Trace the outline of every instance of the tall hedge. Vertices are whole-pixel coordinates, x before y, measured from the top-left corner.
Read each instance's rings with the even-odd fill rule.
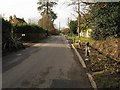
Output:
[[[2,18],[2,33],[10,33],[11,31],[12,26],[10,22],[6,21]]]
[[[94,28],[93,33],[92,31],[92,35],[93,39],[97,40],[102,39],[104,39],[110,36],[114,37],[117,38],[115,37],[120,37],[120,2],[103,2],[105,3],[98,2],[100,3],[95,3],[95,4],[90,6],[90,10],[91,8],[90,12],[92,17],[92,20],[91,21]]]
[[[69,24],[70,32],[74,34],[77,34],[77,25],[78,27],[77,23],[78,25],[77,21],[73,21],[71,20]]]
[[[15,29],[15,33],[25,33],[23,34],[28,33],[45,33],[46,31],[42,28],[36,25],[22,24],[19,25],[14,27],[17,27]]]

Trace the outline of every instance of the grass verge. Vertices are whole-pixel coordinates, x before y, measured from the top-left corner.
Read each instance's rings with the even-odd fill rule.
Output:
[[[80,37],[80,41],[84,43],[85,42],[90,42],[88,43],[93,44],[95,41],[91,38],[84,37]],[[74,35],[75,36],[69,36],[68,34],[67,39],[71,39],[75,44],[78,43],[78,36]]]

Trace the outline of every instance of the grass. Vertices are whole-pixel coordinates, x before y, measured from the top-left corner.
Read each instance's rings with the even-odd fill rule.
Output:
[[[92,38],[80,37],[80,41],[83,42],[90,42],[88,43],[93,44],[95,42]],[[68,34],[67,39],[72,39],[73,42],[75,39],[75,44],[79,43],[78,42],[78,36],[73,35],[75,36],[73,36],[69,36]]]
[[[85,62],[89,69],[96,83],[98,88],[114,88],[112,89],[116,88],[118,90],[118,89],[120,90],[120,75],[118,71],[117,72],[117,68],[119,71],[119,67],[118,65],[120,64],[115,64],[115,62],[112,62],[111,59],[107,58],[103,55],[100,54],[96,51],[92,49],[91,48],[91,52],[89,57],[90,59],[90,61],[85,61]],[[85,56],[83,52],[84,52],[84,47],[80,46],[82,47],[78,47],[78,41],[78,36],[67,36],[68,39],[72,39],[74,42],[74,38],[76,38],[74,45],[77,46],[79,49],[78,50],[81,55],[84,60],[85,58]],[[90,38],[81,37],[81,39],[80,37],[81,42],[90,42],[88,43],[92,44],[97,41],[95,41]],[[101,43],[104,41],[99,42]],[[110,40],[109,38],[108,40]]]
[[[98,88],[116,88],[116,89],[120,87],[120,78],[118,77],[110,76],[102,74],[104,73],[99,74],[101,73],[94,75],[93,74],[94,80],[95,78],[96,83],[98,86]]]

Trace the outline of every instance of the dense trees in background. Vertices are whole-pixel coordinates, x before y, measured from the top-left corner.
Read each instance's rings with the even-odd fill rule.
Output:
[[[91,14],[92,13],[85,13],[81,15],[80,21],[80,25],[81,31],[85,31],[90,28],[92,27],[88,24],[90,24]]]
[[[38,10],[39,10],[42,17],[38,22],[38,25],[43,28],[49,30],[54,30],[55,29],[54,26],[53,21],[54,23],[54,21],[57,17],[57,16],[52,9],[56,4],[57,6],[57,3],[55,2],[43,2],[40,0],[39,1],[37,4],[40,6],[38,6]]]
[[[90,28],[90,24],[89,26],[91,16],[90,15],[89,13],[86,13],[82,15],[80,19],[80,29],[81,31],[85,31]],[[71,20],[69,24],[70,32],[70,33],[75,34],[79,33],[77,31],[78,25],[78,21],[76,20]]]
[[[86,32],[88,32],[86,31],[90,28],[89,24],[91,15],[90,14],[88,11],[89,9],[89,4],[86,3],[81,1],[82,0],[71,0],[71,2],[67,5],[70,6],[72,5],[75,13],[77,14],[77,16],[74,14],[72,15],[76,16],[76,21],[74,21],[72,20],[69,24],[70,32],[71,30],[73,34],[77,34],[79,35],[77,36],[82,35],[77,33]]]
[[[80,13],[80,31],[81,31],[85,32],[84,31],[90,28],[91,30],[92,28],[91,37],[96,40],[106,39],[108,37],[116,37],[114,38],[120,37],[120,30],[119,32],[120,24],[119,26],[120,20],[120,2],[104,2],[92,3],[82,2],[81,1],[81,5],[82,7],[82,3],[84,3],[82,9],[79,13]],[[73,21],[72,20],[69,24],[69,29],[70,27],[71,32],[75,34],[76,33],[76,29],[78,25],[77,26],[77,23],[75,27],[75,22]],[[78,2],[73,1],[72,5],[76,6],[77,5],[76,3]],[[75,9],[78,14],[77,8],[79,7],[75,8]],[[84,10],[84,7],[88,7],[86,8]],[[79,19],[77,18],[76,18],[77,20]]]
[[[62,33],[66,35],[68,35],[70,33],[70,29],[68,28],[64,28],[61,30],[61,34]]]
[[[21,23],[21,21],[19,24],[19,22],[15,25],[8,21],[3,19],[2,17],[2,50],[3,54],[9,51],[12,51],[20,49],[25,48],[22,43],[22,42],[26,41],[24,42],[29,41],[38,41],[43,38],[47,36],[47,32],[46,30],[42,28],[37,25],[33,25],[25,23]]]
[[[5,38],[2,39],[5,39],[6,37],[10,37],[10,33],[12,28],[12,24],[10,22],[6,21],[2,18],[2,31],[3,35],[6,34]]]
[[[43,38],[47,37],[47,31],[46,30],[42,28],[37,25],[32,24],[34,25],[28,24],[20,24],[15,28],[14,32],[15,30],[15,37],[20,38],[21,38],[22,41],[29,42],[29,41],[32,42],[36,42]]]
[[[24,47],[21,42],[20,42],[15,38],[12,37],[12,32],[11,34],[12,28],[13,28],[11,23],[7,21],[2,18],[2,51],[3,53],[6,52],[18,49],[24,48]]]
[[[116,37],[120,37],[120,24],[119,26],[120,22],[120,2],[109,2],[103,3],[99,2],[101,3],[96,3],[92,5],[90,5],[90,12],[92,17],[91,18],[91,25],[93,26],[93,30],[92,35],[93,39],[97,40],[104,39],[110,36],[112,36],[116,38]]]
[[[15,30],[15,33],[22,33],[20,34],[33,33],[33,34],[36,33],[47,33],[45,32],[47,31],[42,28],[36,25],[22,24],[21,24],[17,26]]]
[[[70,32],[70,33],[75,34],[77,34],[77,28],[78,24],[77,26],[77,20],[75,21],[71,20],[69,24]]]
[[[52,9],[56,4],[57,6],[57,3],[55,2],[43,2],[40,0],[39,1],[37,4],[40,6],[38,6],[38,10],[39,10],[42,16],[46,13],[51,17],[52,21],[54,21],[57,17],[57,16]]]
[[[51,21],[51,19],[48,14],[44,14],[40,20],[38,21],[38,25],[43,28],[47,30],[53,30],[54,28],[53,21]]]

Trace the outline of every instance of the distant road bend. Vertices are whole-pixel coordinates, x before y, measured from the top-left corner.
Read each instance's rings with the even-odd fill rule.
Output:
[[[3,58],[3,72],[2,76],[3,82],[3,88],[91,88],[91,86],[88,79],[86,74],[85,74],[84,70],[78,61],[77,57],[74,54],[74,53],[69,47],[64,36],[51,36],[51,37],[43,41],[43,43],[37,43],[34,45],[24,50],[19,51],[15,53],[11,53],[11,54],[4,57]]]

